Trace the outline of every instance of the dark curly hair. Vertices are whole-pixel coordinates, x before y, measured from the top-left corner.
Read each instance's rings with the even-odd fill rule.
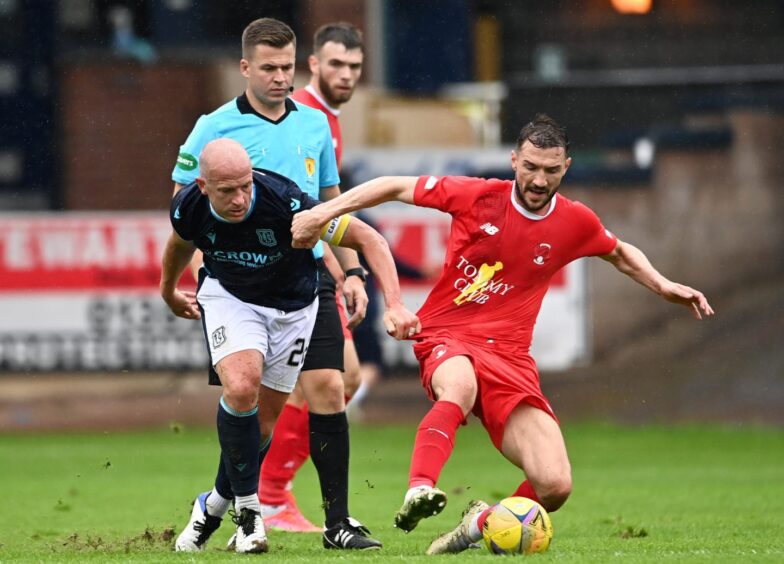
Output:
[[[565,128],[561,127],[554,119],[544,114],[537,114],[532,121],[525,125],[521,130],[518,136],[516,147],[518,152],[526,140],[536,147],[543,149],[557,147],[563,147],[566,154],[568,154],[570,143]]]

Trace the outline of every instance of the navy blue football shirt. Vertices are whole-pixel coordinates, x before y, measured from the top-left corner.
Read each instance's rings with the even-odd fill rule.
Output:
[[[251,205],[244,219],[236,223],[230,223],[215,213],[206,195],[201,193],[196,182],[190,183],[176,194],[172,201],[170,217],[173,228],[182,239],[192,242],[204,254],[204,267],[208,275],[217,279],[226,290],[244,302],[286,311],[301,309],[314,301],[317,291],[317,264],[311,249],[295,249],[291,247],[291,226],[293,215],[302,210],[311,208],[320,203],[303,192],[288,178],[267,170],[254,170]]]

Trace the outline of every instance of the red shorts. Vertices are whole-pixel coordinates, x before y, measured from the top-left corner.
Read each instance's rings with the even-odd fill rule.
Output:
[[[353,336],[351,332],[347,327],[348,319],[347,313],[342,298],[342,292],[336,292],[336,296],[337,308],[339,314],[344,337],[347,340],[353,340]]]
[[[458,339],[448,334],[437,334],[418,341],[414,346],[414,352],[420,364],[420,373],[422,384],[431,400],[435,401],[430,384],[434,372],[441,363],[454,356],[466,356],[473,366],[478,386],[477,398],[472,411],[482,422],[496,448],[500,451],[506,422],[512,411],[521,403],[526,403],[544,411],[558,421],[549,403],[541,391],[537,367],[532,357],[518,347],[512,347],[494,342],[477,343]]]

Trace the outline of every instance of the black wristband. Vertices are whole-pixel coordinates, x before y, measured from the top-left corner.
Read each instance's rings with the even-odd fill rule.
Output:
[[[350,276],[356,276],[361,279],[363,283],[366,283],[366,277],[364,269],[360,267],[352,268],[345,271],[345,277],[347,278]]]

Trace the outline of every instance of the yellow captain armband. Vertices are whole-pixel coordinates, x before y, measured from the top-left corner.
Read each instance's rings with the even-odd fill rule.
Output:
[[[352,219],[350,215],[345,214],[333,219],[322,227],[320,239],[325,242],[334,245],[339,245]]]

